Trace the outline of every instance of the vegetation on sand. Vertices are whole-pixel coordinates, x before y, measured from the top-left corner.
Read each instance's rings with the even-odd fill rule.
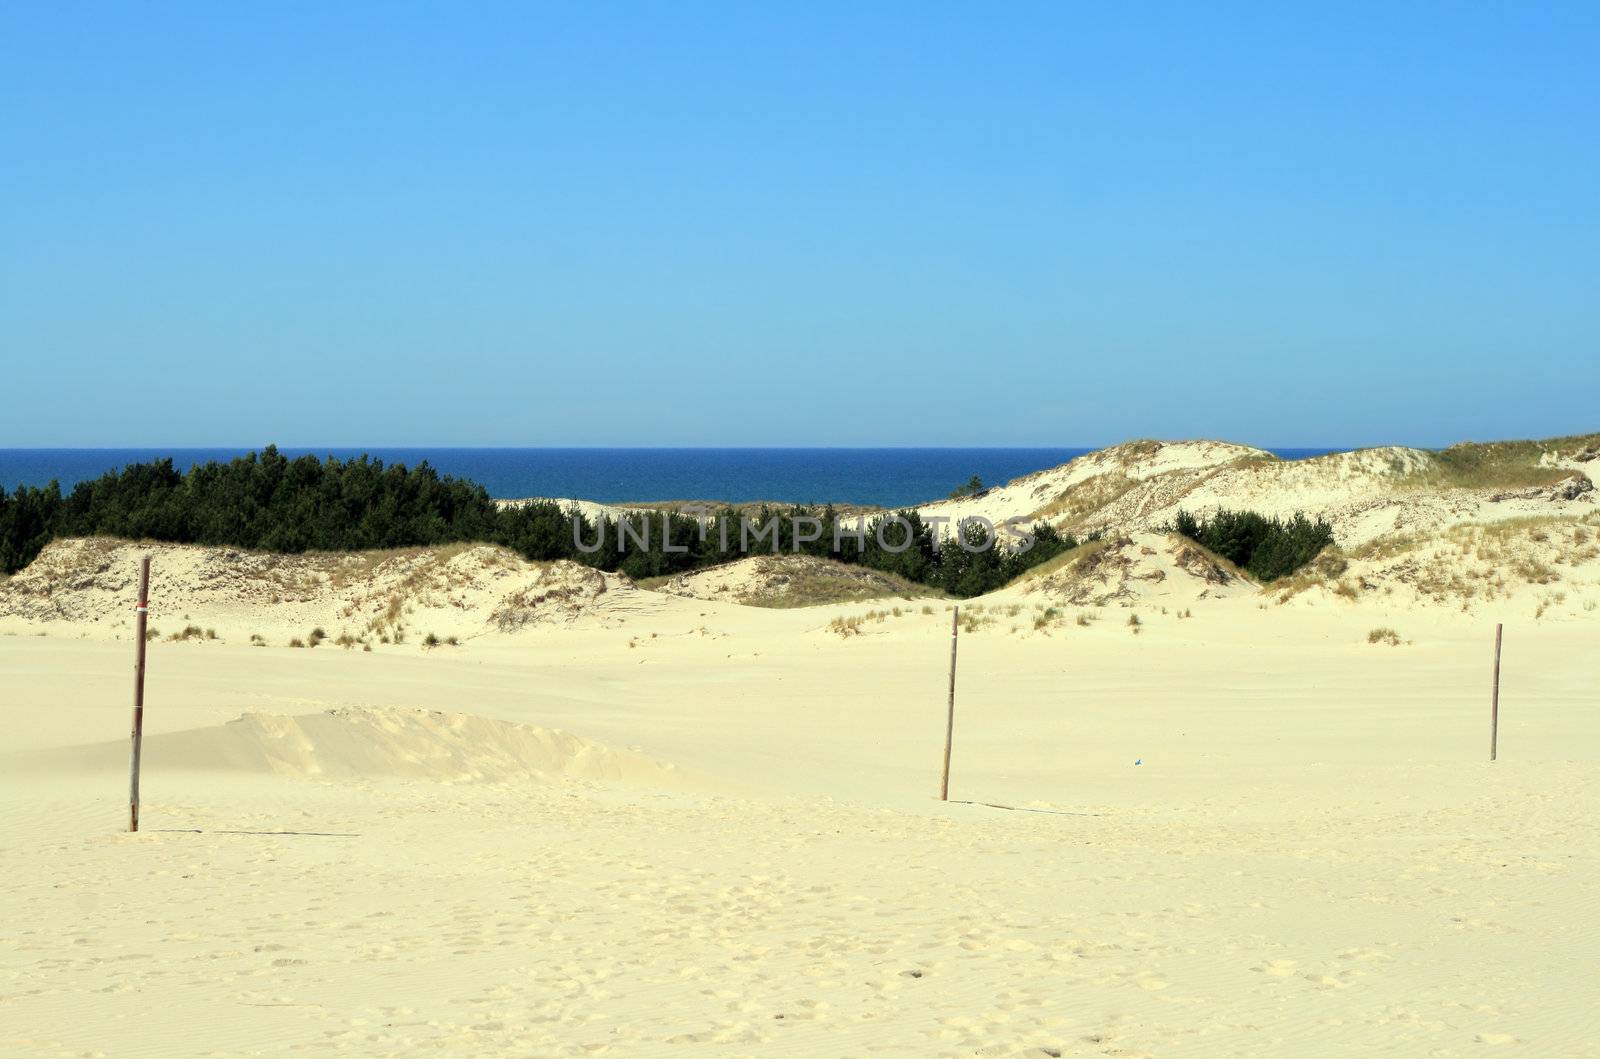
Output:
[[[855,520],[842,518],[831,506],[822,509],[762,507],[751,516],[754,532],[744,540],[735,509],[716,511],[730,532],[709,532],[700,519],[673,512],[634,512],[595,523],[547,501],[501,507],[477,483],[439,474],[425,462],[411,468],[368,458],[287,458],[272,446],[226,463],[209,462],[180,473],[169,459],[133,465],[78,484],[67,496],[55,484],[0,493],[0,572],[13,573],[25,567],[52,539],[96,536],[246,548],[271,552],[352,551],[476,542],[505,545],[530,560],[568,559],[638,579],[675,574],[762,552],[810,555],[869,567],[958,596],[973,596],[1004,585],[1025,570],[1074,546],[1076,541],[1041,525],[1032,548],[1024,552],[998,546],[972,551],[948,540],[940,547],[933,529],[913,511],[876,515],[856,537]],[[962,531],[969,546],[985,539],[983,527],[972,525]]]
[[[1226,559],[1261,581],[1270,581],[1290,574],[1309,563],[1334,542],[1332,526],[1323,519],[1313,521],[1298,513],[1287,522],[1251,511],[1231,512],[1223,509],[1204,522],[1185,511],[1179,510],[1172,526],[1175,530]]]

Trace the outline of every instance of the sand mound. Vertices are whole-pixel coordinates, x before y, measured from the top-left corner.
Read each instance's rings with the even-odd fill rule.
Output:
[[[1600,600],[1600,571],[1595,571],[1593,538],[1600,502],[1592,477],[1600,436],[1466,445],[1437,452],[1391,446],[1286,462],[1266,452],[1217,443],[1132,443],[1091,454],[973,498],[930,505],[924,511],[953,519],[981,515],[995,521],[1021,514],[1080,536],[1102,534],[1105,540],[1049,565],[1014,589],[1074,605],[1164,603],[1255,589],[1198,548],[1186,556],[1147,537],[1164,534],[1181,509],[1205,519],[1221,509],[1248,510],[1286,519],[1299,513],[1331,523],[1338,547],[1298,575],[1270,586],[1274,600],[1375,602],[1468,610],[1492,602],[1540,616],[1591,613]]]
[[[1086,606],[1182,605],[1206,599],[1253,595],[1259,588],[1235,567],[1192,542],[1176,535],[1142,533],[1111,537],[1082,546],[1003,592],[1061,605]]]
[[[163,636],[181,635],[188,628],[203,642],[209,628],[224,640],[247,641],[253,636],[278,647],[295,638],[306,642],[315,628],[345,645],[422,644],[428,636],[466,638],[542,625],[567,624],[604,606],[609,597],[634,591],[628,579],[570,562],[533,563],[494,545],[463,545],[342,554],[273,555],[230,548],[130,542],[99,538],[53,541],[29,567],[0,585],[0,619],[67,623],[105,635],[130,635],[140,556],[152,555],[151,625]]]
[[[922,514],[954,519],[980,515],[995,522],[1020,515],[1076,534],[1157,531],[1171,524],[1179,509],[1205,518],[1223,507],[1288,518],[1297,513],[1329,520],[1341,545],[1352,548],[1389,535],[1438,533],[1457,525],[1585,513],[1600,504],[1586,469],[1593,469],[1595,442],[1583,439],[1456,446],[1441,453],[1391,446],[1286,462],[1262,450],[1216,442],[1134,442],[1093,453],[969,498],[923,505]]]
[[[1600,606],[1600,511],[1583,514],[1509,519],[1452,526],[1441,532],[1388,535],[1353,548],[1330,550],[1302,571],[1270,586],[1270,596],[1279,603],[1341,605],[1375,602],[1388,607],[1414,605],[1444,607],[1470,613],[1491,608],[1497,616],[1591,617]]]
[[[1593,510],[1594,494],[1577,475],[1564,483],[1508,489],[1489,485],[1479,488],[1455,485],[1438,467],[1434,455],[1418,450],[1390,448],[1338,454],[1299,461],[1244,461],[1205,471],[1174,472],[1141,482],[1076,519],[1075,529],[1150,529],[1169,524],[1180,508],[1204,518],[1220,509],[1249,510],[1285,518],[1300,513],[1329,520],[1340,543],[1350,548],[1388,535],[1440,532],[1457,525]]]
[[[554,504],[564,512],[580,514],[592,523],[598,523],[603,517],[616,522],[627,514],[647,509],[638,507],[622,506],[575,498],[555,497],[530,497],[513,499],[500,499],[495,501],[497,506],[503,508],[515,508],[533,504]]]
[[[1267,451],[1225,442],[1205,441],[1172,442],[1136,441],[1089,453],[1062,465],[1022,477],[969,498],[939,501],[921,505],[916,509],[925,517],[940,517],[956,520],[980,515],[997,523],[1016,516],[1048,519],[1054,524],[1063,525],[1073,521],[1059,516],[1071,507],[1081,508],[1080,514],[1091,512],[1145,480],[1173,474],[1206,473],[1237,460],[1275,460]]]
[[[692,787],[698,782],[665,762],[599,744],[569,733],[472,715],[410,708],[342,707],[321,713],[294,716],[250,712],[224,725],[149,736],[144,741],[144,765],[152,775],[164,770],[245,772],[318,779],[396,778],[442,782],[523,782],[531,780],[569,779],[658,787]],[[37,755],[20,765],[41,769],[126,769],[127,743],[121,740]]]
[[[780,608],[830,604],[891,597],[924,598],[935,594],[928,588],[889,574],[863,567],[807,556],[757,556],[673,577],[651,587],[660,592],[688,598],[725,601],[750,606]]]

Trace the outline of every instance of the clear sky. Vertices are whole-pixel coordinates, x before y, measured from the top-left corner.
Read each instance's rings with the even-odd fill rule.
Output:
[[[1098,445],[1136,436],[1215,436],[1265,445],[1418,444],[1600,430],[1600,3],[1285,4],[619,3],[52,3],[0,5],[0,445]]]

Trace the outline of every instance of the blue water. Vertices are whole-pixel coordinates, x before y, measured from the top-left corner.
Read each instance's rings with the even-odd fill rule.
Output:
[[[454,448],[284,449],[284,455],[331,455],[349,459],[365,452],[385,462],[412,465],[425,460],[442,473],[478,481],[495,497],[560,496],[607,502],[696,499],[866,504],[894,507],[941,498],[977,473],[987,485],[997,485],[1024,474],[1058,465],[1091,450],[1082,448],[738,448],[642,449]],[[230,460],[249,449],[0,449],[0,487],[42,486],[55,479],[64,488],[128,464],[170,456],[181,471],[198,462]],[[1296,459],[1340,450],[1323,449],[1277,449],[1276,455]]]

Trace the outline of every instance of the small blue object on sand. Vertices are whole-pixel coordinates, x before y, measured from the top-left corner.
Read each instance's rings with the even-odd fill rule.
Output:
[[[1137,766],[1142,765],[1142,759],[1135,759],[1137,760],[1133,763]]]

